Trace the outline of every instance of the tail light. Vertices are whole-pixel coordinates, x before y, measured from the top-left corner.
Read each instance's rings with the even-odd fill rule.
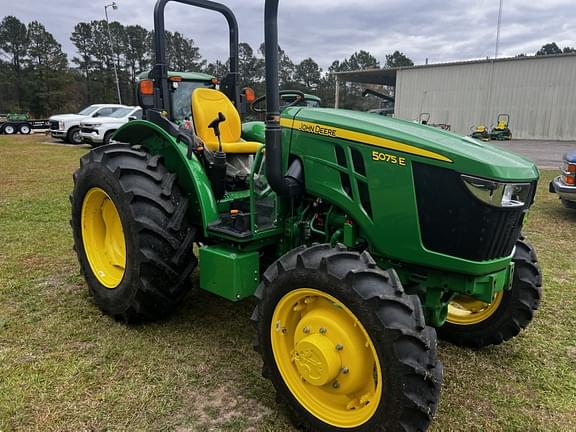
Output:
[[[563,165],[563,174],[562,179],[565,184],[572,186],[576,186],[576,163],[573,163],[565,161]]]

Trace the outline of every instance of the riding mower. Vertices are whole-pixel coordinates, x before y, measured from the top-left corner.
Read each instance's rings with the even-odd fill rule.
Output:
[[[277,14],[278,0],[265,1],[266,115],[264,139],[260,142],[242,134],[238,110],[243,101],[238,85],[238,25],[230,8],[207,0],[173,0],[224,14],[230,29],[230,75],[225,92],[203,87],[194,90],[191,99],[192,128],[175,124],[172,81],[166,64],[164,12],[168,0],[158,0],[155,9],[155,65],[150,78],[139,82],[138,91],[146,119],[131,121],[116,132],[113,144],[96,148],[81,158],[71,196],[74,245],[88,288],[100,310],[121,321],[134,322],[165,318],[181,303],[195,281],[190,277],[200,261],[198,287],[235,302],[255,295],[257,302],[252,318],[256,327],[255,348],[262,358],[263,376],[271,380],[295,425],[310,431],[359,431],[426,430],[437,409],[443,373],[437,354],[437,335],[456,344],[478,348],[510,340],[530,323],[541,298],[541,275],[534,249],[522,235],[522,224],[534,198],[539,174],[533,163],[505,151],[415,123],[354,111],[292,106],[280,111]]]
[[[490,136],[487,126],[483,124],[479,124],[471,127],[471,132],[470,137],[480,140],[484,141],[488,141],[490,140]]]
[[[510,140],[512,139],[512,134],[509,128],[509,121],[510,117],[509,114],[499,114],[497,120],[497,126],[493,127],[490,133],[490,139],[499,141]]]

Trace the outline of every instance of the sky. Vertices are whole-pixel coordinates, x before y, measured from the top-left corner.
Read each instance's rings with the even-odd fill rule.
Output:
[[[494,57],[499,0],[299,0],[280,0],[279,44],[296,63],[310,56],[325,70],[335,59],[344,59],[361,49],[367,50],[384,63],[386,54],[400,49],[417,64],[434,63]],[[555,41],[560,47],[576,45],[576,0],[504,0],[499,57],[514,56],[521,53],[533,54],[545,43]],[[112,1],[86,0],[0,0],[2,6],[0,15],[14,15],[26,23],[33,20],[42,22],[61,44],[71,59],[74,54],[74,48],[69,39],[74,26],[78,22],[104,18],[104,5]],[[166,8],[166,26],[168,30],[178,31],[195,40],[203,57],[210,61],[228,58],[228,39],[226,22],[220,14],[171,2]],[[247,42],[256,49],[263,40],[264,0],[220,0],[235,12],[239,24],[241,41]],[[117,0],[118,10],[108,9],[111,20],[116,20],[126,25],[138,24],[152,30],[154,0]]]

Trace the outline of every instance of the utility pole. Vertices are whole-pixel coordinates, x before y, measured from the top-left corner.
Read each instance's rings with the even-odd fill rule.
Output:
[[[107,10],[108,7],[112,7],[113,11],[118,9],[117,3],[113,2],[105,6],[105,14],[107,25],[107,29],[109,38],[113,67],[117,90],[118,100],[119,104],[122,104],[121,92],[116,63],[115,59],[113,42],[110,29],[110,25]]]
[[[497,59],[499,54],[500,33],[501,29],[502,16],[503,4],[503,0],[500,0],[499,5],[498,23],[497,26],[496,42],[495,49],[495,54],[494,58]]]

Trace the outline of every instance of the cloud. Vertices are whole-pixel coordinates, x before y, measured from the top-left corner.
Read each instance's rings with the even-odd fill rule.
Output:
[[[359,49],[368,50],[383,63],[387,54],[397,50],[404,52],[417,63],[423,63],[427,57],[431,62],[442,62],[494,56],[498,0],[481,0],[474,2],[463,0],[417,0],[409,2],[398,0],[345,1],[341,0],[280,0],[280,44],[295,62],[311,56],[325,69],[335,60],[346,58]],[[513,56],[520,53],[532,54],[545,43],[555,41],[561,46],[576,46],[576,21],[570,18],[576,16],[576,3],[572,0],[548,0],[544,2],[527,2],[523,0],[504,0],[504,4],[500,50],[501,56]],[[76,0],[53,0],[49,2],[40,2],[33,0],[20,0],[3,9],[6,15],[11,14],[26,22],[37,20],[43,23],[54,35],[68,53],[73,54],[75,49],[68,38],[77,22],[104,18],[104,2],[83,2]],[[201,54],[210,61],[228,57],[228,36],[225,21],[219,14],[169,2],[166,12],[167,29],[180,31],[195,40],[201,49]],[[237,15],[240,27],[240,39],[257,48],[263,40],[264,0],[223,0]],[[153,0],[116,0],[120,7],[115,11],[109,10],[110,18],[126,24],[139,24],[149,29],[153,27]]]

